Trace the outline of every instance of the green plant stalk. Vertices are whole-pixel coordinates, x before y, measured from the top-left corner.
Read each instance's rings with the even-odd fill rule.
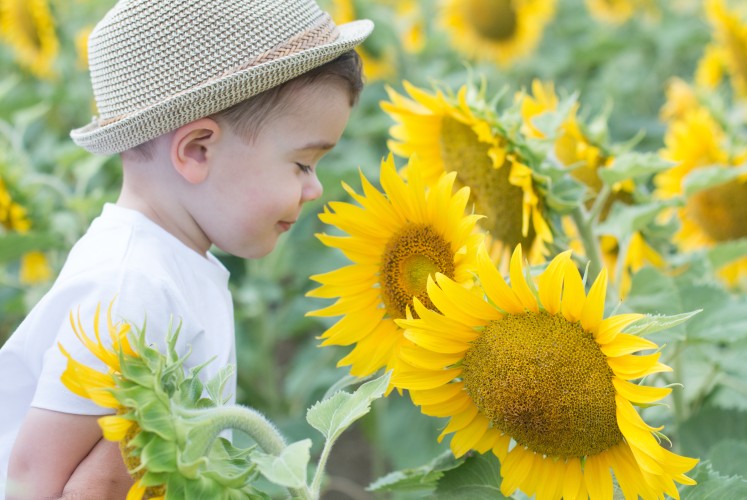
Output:
[[[229,429],[241,431],[251,437],[264,452],[278,457],[286,446],[285,440],[272,423],[261,414],[252,408],[237,405],[195,410],[185,410],[183,415],[195,417],[199,424],[199,432],[190,432],[191,445],[196,457],[206,455],[210,447],[222,431]],[[289,488],[292,497],[307,500],[313,498],[306,487],[302,489]]]
[[[590,276],[596,277],[602,269],[602,259],[599,247],[598,239],[594,233],[591,226],[594,220],[587,215],[583,207],[579,206],[572,211],[571,215],[576,226],[589,262],[589,268]]]
[[[334,441],[328,439],[324,444],[317,466],[310,488],[311,498],[316,499],[320,498],[321,484],[325,472],[326,466]]]

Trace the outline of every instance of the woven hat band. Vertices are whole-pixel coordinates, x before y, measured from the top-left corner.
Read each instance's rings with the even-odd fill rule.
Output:
[[[311,48],[318,47],[335,41],[339,35],[339,30],[329,15],[325,12],[316,23],[300,33],[242,64],[200,84],[201,85],[222,79],[238,72],[243,71],[261,64],[270,61],[302,52]],[[115,123],[139,111],[134,109],[132,112],[104,119],[94,119],[100,127]],[[193,88],[188,88],[171,97],[191,92]]]

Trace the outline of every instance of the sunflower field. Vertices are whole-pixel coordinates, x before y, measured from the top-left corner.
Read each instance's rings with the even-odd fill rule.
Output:
[[[224,406],[217,396],[222,379],[206,382],[182,370],[180,353],[155,351],[130,325],[109,322],[110,344],[85,333],[93,318],[80,318],[78,334],[113,372],[105,397],[86,388],[85,367],[70,357],[64,383],[74,391],[118,412],[100,421],[106,439],[122,442],[138,462],[132,498],[519,499],[746,499],[747,490],[747,4],[741,0],[319,0],[338,25],[361,17],[375,21],[375,31],[359,48],[367,83],[340,143],[322,161],[318,173],[325,189],[268,257],[247,261],[214,250],[231,274],[237,339],[238,406]],[[107,202],[116,200],[121,180],[120,158],[94,156],[74,145],[68,134],[96,114],[87,71],[86,37],[114,0],[0,0],[0,346],[51,286],[70,249]],[[158,406],[158,419],[146,422],[137,405]],[[215,438],[226,426],[237,430],[233,442]],[[136,394],[122,407],[119,391]],[[158,428],[175,419],[181,427]]]

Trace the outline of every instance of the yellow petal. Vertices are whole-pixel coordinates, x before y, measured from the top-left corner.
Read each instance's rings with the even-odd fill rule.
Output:
[[[565,268],[564,262],[569,259],[572,252],[568,251],[560,254],[554,258],[538,279],[538,291],[540,302],[547,312],[554,315],[560,312],[560,306],[564,272]]]
[[[134,422],[128,419],[115,415],[108,415],[98,419],[98,422],[103,432],[104,438],[110,441],[117,442],[122,441],[125,437],[128,431],[134,424]]]
[[[520,243],[515,249],[511,258],[509,271],[511,280],[511,287],[514,291],[525,309],[534,312],[539,312],[537,301],[527,283],[524,275],[522,249]]]
[[[636,403],[650,403],[661,399],[669,394],[672,389],[670,388],[642,386],[613,376],[612,381],[617,393],[629,401]]]
[[[604,267],[593,284],[590,290],[581,313],[580,319],[582,327],[589,332],[597,331],[603,318],[605,299],[607,284],[607,271]]]

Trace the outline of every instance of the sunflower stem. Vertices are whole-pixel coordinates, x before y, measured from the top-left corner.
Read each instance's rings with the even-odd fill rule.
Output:
[[[611,189],[609,185],[604,184],[599,192],[595,197],[594,203],[589,211],[588,220],[592,223],[596,223],[599,219],[601,213],[604,208],[611,193]]]
[[[574,209],[571,213],[574,222],[576,226],[589,262],[589,270],[590,276],[595,277],[600,273],[602,266],[602,260],[598,240],[592,229],[592,223],[593,219],[586,214],[584,208],[580,206]]]
[[[334,440],[327,440],[324,444],[311,485],[310,489],[311,493],[311,498],[317,499],[320,498],[321,483],[323,478],[327,463],[332,447]]]
[[[194,418],[191,432],[187,436],[192,452],[190,459],[206,455],[208,451],[221,432],[228,429],[238,430],[250,436],[265,453],[275,456],[279,456],[286,446],[285,439],[271,422],[257,411],[251,408],[238,405],[216,407],[199,410],[184,410],[184,416]],[[307,500],[312,498],[307,488],[296,489],[288,488],[293,497]],[[200,423],[194,426],[195,421]]]

